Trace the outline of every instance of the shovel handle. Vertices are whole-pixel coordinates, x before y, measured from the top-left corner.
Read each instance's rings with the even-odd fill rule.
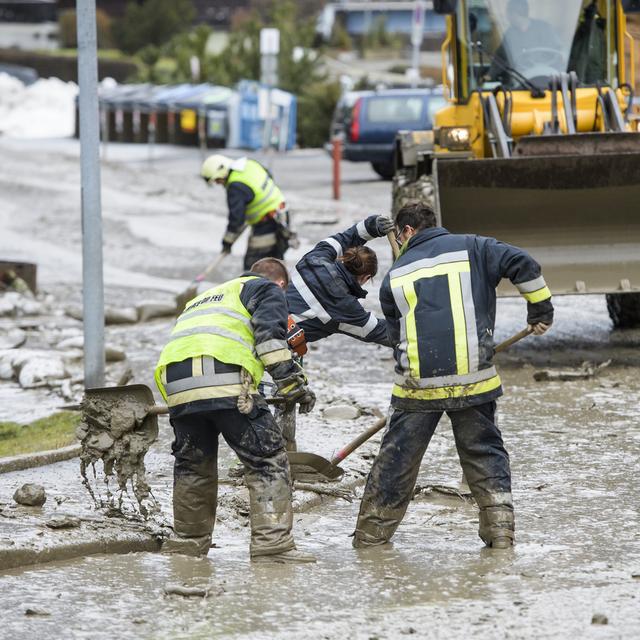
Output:
[[[394,261],[398,258],[400,254],[400,249],[397,242],[394,232],[391,231],[387,233],[387,238],[392,249]]]
[[[527,328],[512,336],[506,340],[499,344],[494,348],[494,353],[498,353],[505,350],[515,343],[531,334],[534,328],[528,327]]]
[[[169,413],[169,407],[162,405],[154,405],[149,407],[147,411],[147,415],[161,415]],[[283,398],[265,398],[267,404],[274,405],[281,405],[286,403],[286,400]]]
[[[384,428],[387,422],[387,418],[385,417],[379,419],[376,423],[349,443],[334,455],[330,462],[334,466],[338,464],[360,446],[383,428]]]
[[[209,264],[204,271],[196,276],[192,282],[192,284],[198,283],[202,282],[205,278],[219,266],[223,260],[228,254],[227,252],[221,252],[216,258],[216,259]]]

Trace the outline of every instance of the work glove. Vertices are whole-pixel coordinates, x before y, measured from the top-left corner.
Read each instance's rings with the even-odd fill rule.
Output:
[[[527,302],[527,322],[534,335],[542,335],[550,328],[553,322],[554,314],[554,310],[553,305],[550,299],[534,303]]]
[[[232,243],[226,242],[228,241],[223,240],[222,243],[222,253],[226,254],[230,254],[231,253]]]
[[[394,222],[390,218],[383,216],[376,216],[374,223],[375,224],[374,231],[372,234],[376,237],[382,237],[386,236],[389,232],[394,230]]]
[[[312,410],[316,400],[315,395],[307,386],[307,379],[300,364],[293,360],[286,363],[279,363],[268,369],[277,388],[276,397],[284,398],[287,403],[300,403],[300,413],[307,413]]]
[[[311,390],[304,384],[304,394],[298,398],[299,412],[301,414],[306,414],[311,412],[315,405],[316,399],[315,393]]]

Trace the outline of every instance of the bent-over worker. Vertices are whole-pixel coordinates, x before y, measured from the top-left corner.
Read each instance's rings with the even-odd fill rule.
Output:
[[[502,278],[509,278],[527,301],[527,321],[537,336],[544,333],[554,320],[551,296],[537,262],[523,250],[487,237],[452,234],[437,225],[434,211],[419,202],[401,207],[395,220],[399,242],[403,243],[401,254],[381,284],[380,299],[394,347],[396,377],[392,393],[390,419],[377,456],[370,471],[361,504],[353,543],[355,547],[378,545],[388,542],[403,518],[413,493],[421,461],[443,412],[449,416],[461,464],[471,491],[480,509],[479,537],[490,547],[503,548],[512,546],[514,538],[514,519],[509,458],[495,420],[496,400],[502,393],[500,378],[493,364],[496,288]]]
[[[168,540],[162,550],[193,555],[206,555],[211,544],[217,504],[217,462],[218,438],[221,434],[243,464],[250,497],[251,542],[250,553],[252,561],[313,562],[314,557],[297,551],[292,535],[292,511],[289,467],[282,434],[258,389],[265,367],[278,387],[276,397],[299,403],[301,413],[311,410],[315,400],[300,366],[293,360],[285,339],[287,328],[287,310],[284,290],[289,282],[286,267],[278,259],[266,258],[255,263],[250,272],[206,291],[190,301],[178,319],[158,362],[155,375],[158,386],[169,407],[170,419],[175,435],[172,451],[175,458],[173,502],[175,538]]]
[[[229,214],[228,225],[222,241],[222,253],[230,253],[232,246],[248,224],[252,228],[244,261],[244,269],[248,270],[254,262],[265,257],[283,258],[293,234],[288,229],[288,216],[283,194],[274,181],[270,173],[256,160],[244,157],[234,160],[224,155],[217,154],[207,157],[202,166],[201,174],[208,185],[215,184],[223,185],[226,189]]]
[[[377,257],[374,251],[363,245],[371,239],[384,236],[393,229],[393,223],[388,217],[372,215],[355,225],[320,242],[298,262],[292,273],[292,277],[286,293],[291,318],[304,333],[304,342],[314,342],[337,333],[341,333],[363,341],[390,346],[385,321],[364,309],[360,301],[368,294],[362,287],[376,275],[378,267]],[[276,413],[277,419],[281,422],[288,449],[295,450],[295,412],[285,409]]]

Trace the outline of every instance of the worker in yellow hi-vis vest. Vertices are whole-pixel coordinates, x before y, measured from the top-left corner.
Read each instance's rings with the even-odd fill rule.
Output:
[[[276,397],[298,405],[301,413],[312,410],[315,400],[301,366],[294,361],[286,341],[288,311],[284,291],[288,283],[286,266],[278,259],[266,258],[254,264],[250,272],[208,290],[191,300],[178,318],[156,366],[155,380],[169,408],[170,420],[176,437],[171,448],[175,459],[173,496],[174,536],[163,544],[163,552],[206,556],[211,544],[216,512],[218,439],[220,434],[238,456],[244,467],[244,479],[250,495],[251,559],[256,562],[296,563],[315,562],[314,556],[297,551],[291,531],[293,521],[290,472],[283,436],[258,388],[265,368],[277,387]]]
[[[222,253],[229,253],[233,244],[248,224],[251,228],[247,252],[244,259],[244,269],[248,269],[256,261],[265,257],[283,258],[288,247],[296,240],[289,228],[289,219],[283,194],[274,181],[270,173],[256,160],[244,157],[235,160],[223,155],[218,154],[207,157],[202,166],[201,174],[208,185],[215,184],[223,185],[226,189],[229,214],[228,226],[222,241]]]

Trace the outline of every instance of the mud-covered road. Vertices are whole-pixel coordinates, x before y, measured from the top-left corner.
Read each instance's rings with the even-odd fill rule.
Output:
[[[530,339],[498,358],[506,393],[499,405],[499,424],[512,460],[517,543],[513,551],[491,552],[477,538],[477,513],[472,501],[433,490],[433,484],[459,488],[460,471],[448,422],[443,420],[425,457],[418,482],[420,488],[390,549],[353,551],[350,540],[359,501],[325,500],[318,508],[295,515],[295,534],[300,546],[317,554],[319,564],[295,567],[252,566],[248,560],[248,530],[241,518],[220,521],[214,534],[216,546],[204,561],[153,554],[100,555],[6,571],[0,575],[1,637],[12,638],[397,638],[407,636],[434,638],[640,638],[640,530],[638,464],[640,453],[640,335],[611,331],[602,296],[557,299],[556,323],[548,336]],[[222,193],[206,190],[197,177],[199,155],[188,150],[168,150],[149,167],[140,151],[111,145],[103,174],[107,302],[121,305],[140,297],[171,299],[217,250],[225,214]],[[80,301],[79,200],[75,147],[67,142],[25,147],[4,140],[0,144],[0,178],[2,193],[0,256],[39,262],[42,287],[63,304]],[[387,409],[392,365],[387,351],[339,336],[313,346],[308,359],[309,378],[319,393],[318,409],[300,424],[302,445],[327,456],[367,426],[372,416],[341,422],[326,420],[321,411],[331,404],[352,403],[367,411]],[[321,152],[301,152],[275,161],[273,168],[293,206],[304,249],[370,213],[387,211],[390,185],[376,179],[367,166],[345,165],[344,203],[330,201],[329,162]],[[30,479],[44,483],[56,509],[84,500],[76,461],[0,477],[0,538],[23,514],[8,507],[16,483]],[[171,322],[158,319],[148,323],[108,328],[108,339],[125,349],[137,382],[152,383],[152,367]],[[165,514],[169,518],[170,481],[169,426],[161,420],[161,437],[150,459],[151,481]],[[585,380],[536,382],[532,375],[539,369],[575,368],[583,361],[612,362],[595,377]],[[518,298],[500,301],[496,339],[501,340],[523,327],[525,306]],[[205,598],[164,595],[166,585],[202,586],[209,595]],[[375,443],[352,462],[352,479],[369,464]],[[1,396],[24,410],[33,400],[14,390]],[[238,247],[224,273],[235,274],[240,266],[242,247]],[[388,249],[381,240],[376,242],[383,272],[389,265]],[[376,286],[367,304],[376,309]],[[225,450],[222,468],[233,461]]]

